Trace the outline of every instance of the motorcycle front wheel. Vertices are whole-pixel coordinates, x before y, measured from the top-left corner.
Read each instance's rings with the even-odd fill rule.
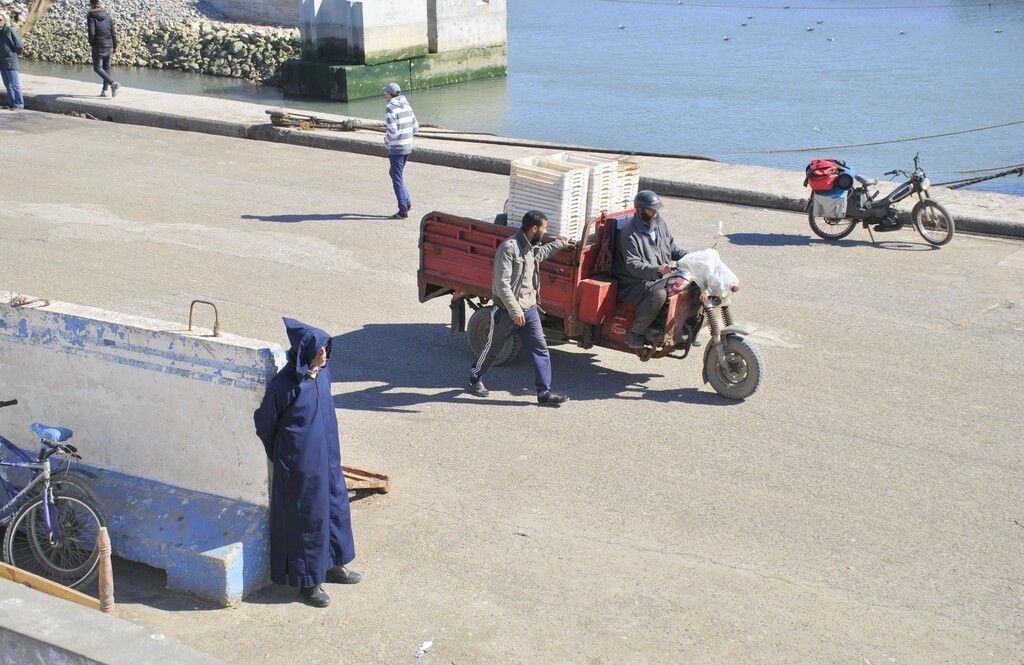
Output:
[[[809,224],[813,232],[822,239],[829,240],[839,240],[849,235],[856,228],[857,221],[845,218],[837,219],[822,217],[816,217],[813,208],[808,211]]]
[[[720,363],[717,353],[711,343],[705,354],[705,377],[718,394],[729,399],[743,400],[752,395],[760,388],[764,377],[765,363],[759,348],[740,336],[730,335],[722,342],[725,364]]]
[[[916,204],[912,211],[912,220],[917,230],[924,240],[933,245],[940,246],[947,244],[953,237],[955,230],[954,222],[949,212],[937,201],[930,199],[923,199]]]

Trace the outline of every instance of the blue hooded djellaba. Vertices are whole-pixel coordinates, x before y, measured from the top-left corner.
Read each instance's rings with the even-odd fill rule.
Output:
[[[331,338],[325,331],[286,317],[285,324],[291,347],[288,353],[288,363],[272,380],[260,406],[254,414],[255,428],[273,465],[273,478],[270,507],[270,545],[272,581],[306,589],[324,582],[328,569],[349,563],[355,555],[347,488],[343,479],[337,419],[330,388],[332,379],[326,366],[313,373],[309,367],[324,346],[330,356]]]

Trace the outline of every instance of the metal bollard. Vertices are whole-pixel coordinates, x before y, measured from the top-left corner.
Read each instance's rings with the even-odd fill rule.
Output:
[[[99,590],[100,610],[105,613],[112,613],[115,608],[113,578],[111,559],[111,544],[108,532],[106,527],[101,527],[99,532],[97,541],[99,557],[98,582]]]

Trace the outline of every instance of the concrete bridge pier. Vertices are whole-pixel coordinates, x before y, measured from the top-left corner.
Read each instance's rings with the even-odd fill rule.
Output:
[[[302,41],[302,58],[285,62],[281,72],[285,96],[326,98],[341,101],[376,96],[384,84],[395,80],[405,91],[506,75],[506,0],[372,0],[300,0],[299,25]]]

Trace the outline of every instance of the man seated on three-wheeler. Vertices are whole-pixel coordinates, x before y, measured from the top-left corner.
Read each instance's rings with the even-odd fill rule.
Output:
[[[617,232],[613,272],[618,281],[618,299],[635,306],[635,314],[633,325],[625,336],[625,342],[632,349],[640,350],[650,345],[646,338],[647,331],[668,299],[667,285],[672,274],[677,270],[675,262],[684,257],[685,251],[677,245],[668,227],[659,214],[663,204],[657,194],[648,190],[639,191],[634,200],[635,213],[633,218]]]

